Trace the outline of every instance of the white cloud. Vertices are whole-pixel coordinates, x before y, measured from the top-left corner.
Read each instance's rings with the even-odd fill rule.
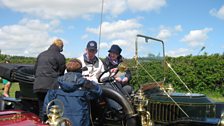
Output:
[[[159,38],[163,40],[165,40],[171,37],[172,34],[171,31],[170,31],[167,29],[161,29],[158,35],[157,34],[157,38]]]
[[[181,32],[182,30],[182,26],[180,25],[176,25],[174,29],[175,29],[176,32]]]
[[[48,47],[53,39],[49,36],[48,32],[54,30],[53,28],[55,28],[58,23],[54,23],[50,22],[50,24],[48,24],[44,23],[39,20],[34,20],[22,19],[18,24],[12,25],[6,25],[2,27],[0,27],[0,45],[2,52],[2,53],[12,55],[34,56],[35,56],[42,51]]]
[[[131,44],[125,40],[116,40],[111,42],[113,43],[111,44],[116,44],[120,46],[128,46],[126,45]]]
[[[103,10],[104,12],[112,14],[114,16],[118,15],[122,13],[127,9],[127,5],[125,0],[104,0],[105,4],[104,2],[104,10]]]
[[[116,44],[119,45],[122,49],[122,56],[126,57],[127,58],[133,58],[135,50],[135,46],[134,41],[135,43],[134,38],[136,36],[132,36],[129,38],[125,39],[121,39],[113,40],[110,45],[111,46],[112,44]]]
[[[210,14],[213,16],[217,17],[223,20],[224,20],[224,4],[219,10],[213,9],[210,10]]]
[[[131,10],[136,11],[153,11],[157,10],[156,11],[160,9],[162,7],[166,5],[166,0],[128,0],[127,2],[129,7],[130,7]]]
[[[208,37],[207,34],[214,29],[210,28],[203,28],[205,29],[198,30],[194,30],[190,31],[188,35],[185,35],[183,39],[180,41],[186,42],[189,46],[194,47],[199,47],[203,46],[205,41],[206,41]]]
[[[101,12],[102,4],[102,0],[90,0],[86,1],[74,0],[30,0],[1,0],[1,5],[11,9],[17,12],[24,13],[28,14],[32,16],[37,16],[46,19],[53,19],[58,18],[65,19],[81,17],[85,19],[91,19],[92,14],[100,14]],[[158,10],[162,7],[166,5],[166,0],[127,0],[129,1],[123,0],[104,0],[104,8],[103,12],[107,14],[112,14],[110,15],[116,16],[126,11],[128,8],[135,11],[147,11]]]
[[[74,0],[40,0],[36,1],[18,0],[2,0],[2,5],[11,9],[18,12],[24,13],[35,16],[41,17],[47,19],[60,18],[64,19],[80,17],[87,18],[89,18],[89,15],[94,14],[101,13],[102,1],[103,0],[90,0],[86,1]],[[117,15],[121,13],[126,10],[127,6],[124,0],[123,1],[119,0],[115,0],[111,1],[104,1],[104,13],[108,13],[113,15]]]
[[[107,49],[111,46],[107,43],[105,42],[103,42],[101,43],[100,44],[100,49]]]
[[[109,40],[118,39],[126,39],[131,37],[129,36],[134,36],[138,33],[140,32],[138,30],[142,25],[137,22],[138,21],[134,19],[130,19],[128,20],[120,20],[116,22],[103,22],[102,25],[102,36]],[[93,33],[98,35],[99,33],[99,27],[97,28],[86,28],[87,32]]]
[[[36,1],[18,0],[3,0],[3,2],[4,6],[5,6],[12,9],[12,10],[20,12],[29,14],[30,15],[34,15],[40,17],[49,19],[56,18],[71,18],[97,12],[100,12],[100,4],[94,0],[88,0],[88,2],[83,2],[76,0],[65,0],[67,1],[61,0],[40,0]]]
[[[134,51],[134,42],[135,38],[138,33],[141,33],[140,28],[143,26],[137,22],[139,21],[135,19],[130,19],[128,20],[120,20],[116,22],[103,22],[102,25],[102,39],[108,43],[108,45],[117,44],[121,46],[124,51],[122,51],[124,56],[130,57],[130,55],[129,54]],[[97,34],[98,36],[99,32],[99,27],[97,28],[87,28],[86,31],[90,33]],[[134,55],[132,54],[131,54],[132,56]]]
[[[192,50],[191,50],[184,48],[178,48],[180,49],[173,50],[166,52],[166,55],[169,56],[173,57],[184,56],[188,55],[192,53]]]
[[[160,31],[158,35],[157,34],[157,38],[164,40],[165,40],[169,39],[172,35],[178,32],[181,32],[182,30],[182,26],[181,25],[177,25],[172,28],[173,27],[166,27],[162,26],[160,27]]]
[[[0,7],[3,7],[3,3],[4,2],[0,1]]]

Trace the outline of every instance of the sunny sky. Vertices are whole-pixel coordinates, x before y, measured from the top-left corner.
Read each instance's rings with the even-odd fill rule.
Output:
[[[112,44],[119,44],[123,50],[121,54],[125,57],[130,57],[134,55],[134,45],[136,34],[141,34],[162,39],[165,43],[166,55],[173,56],[197,55],[201,48],[204,46],[205,48],[202,53],[206,52],[209,54],[217,53],[222,54],[224,53],[224,0],[104,0],[101,30],[101,38],[99,35],[101,18],[102,0],[0,0],[0,45],[1,53],[11,55],[36,57],[41,52],[49,47],[49,46],[55,38],[60,38],[65,42],[63,54],[68,58],[77,57],[83,54],[88,41],[93,40],[98,42],[100,37],[100,57],[106,57],[108,50]]]

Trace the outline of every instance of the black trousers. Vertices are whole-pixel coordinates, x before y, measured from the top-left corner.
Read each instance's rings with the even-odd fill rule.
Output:
[[[43,106],[45,97],[47,93],[48,92],[37,92],[35,93],[38,99],[39,111],[39,116],[41,120],[45,122],[47,118],[46,117],[43,112]]]

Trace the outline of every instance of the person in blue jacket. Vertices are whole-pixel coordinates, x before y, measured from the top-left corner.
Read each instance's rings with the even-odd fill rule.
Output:
[[[67,73],[62,76],[59,77],[58,80],[60,87],[60,89],[49,90],[45,98],[44,105],[43,109],[45,114],[47,114],[46,111],[47,105],[50,101],[54,99],[58,99],[62,101],[64,105],[64,113],[63,117],[70,119],[70,120],[74,126],[89,126],[91,125],[90,118],[90,106],[89,101],[97,98],[102,94],[102,90],[100,86],[100,85],[92,81],[88,80],[84,78],[83,77],[81,72],[83,71],[81,69],[82,67],[81,63],[78,59],[74,59],[69,61],[66,65]]]

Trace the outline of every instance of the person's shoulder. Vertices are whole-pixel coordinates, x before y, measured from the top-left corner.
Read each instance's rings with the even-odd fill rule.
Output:
[[[97,56],[98,62],[103,64],[103,61],[99,58]]]
[[[109,58],[107,57],[102,61],[107,64],[109,63]]]
[[[57,53],[52,53],[51,51],[47,49],[48,50],[45,50],[40,53],[39,52],[38,58],[43,57],[48,57],[56,54]]]
[[[125,58],[124,58],[121,54],[118,58],[119,63],[123,62]]]
[[[60,53],[58,54],[63,58],[65,58],[64,54]]]
[[[42,51],[41,53],[39,53],[38,57],[44,55],[49,51],[47,50]]]
[[[108,56],[104,57],[106,58],[101,58],[103,62],[109,60]]]

